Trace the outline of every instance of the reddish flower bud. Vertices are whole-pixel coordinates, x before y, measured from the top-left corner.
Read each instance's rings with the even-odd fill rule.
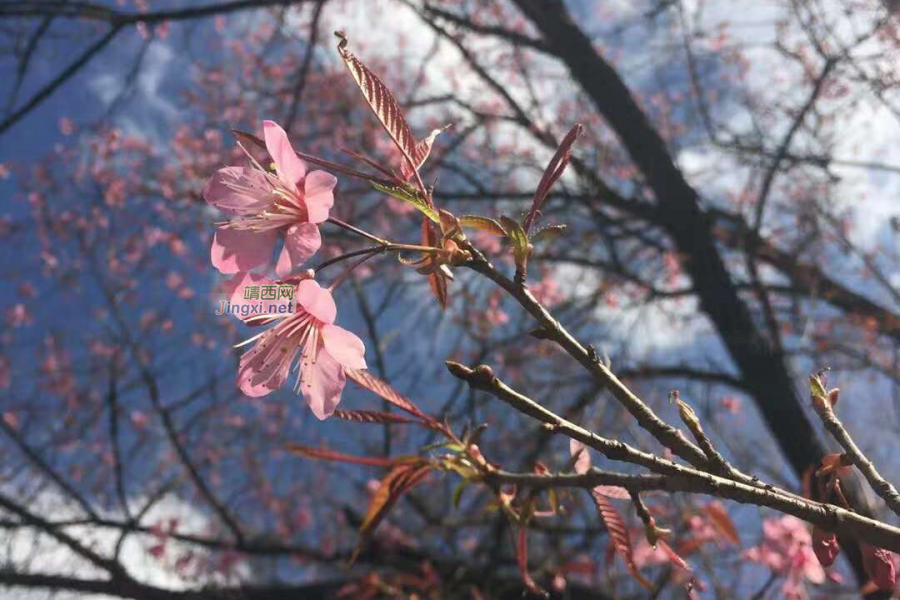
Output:
[[[861,547],[863,559],[863,564],[866,571],[871,578],[873,583],[881,590],[892,590],[896,582],[896,571],[891,553],[883,549],[874,547],[863,543]]]
[[[832,565],[840,551],[837,539],[833,533],[823,531],[814,527],[812,534],[812,542],[813,550],[822,567],[828,567]]]

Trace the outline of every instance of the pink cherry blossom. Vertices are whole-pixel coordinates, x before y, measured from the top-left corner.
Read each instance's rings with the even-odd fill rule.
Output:
[[[340,399],[345,382],[345,368],[366,369],[364,344],[356,335],[334,324],[336,313],[336,306],[330,291],[321,287],[313,279],[305,279],[297,285],[295,294],[297,305],[294,313],[279,317],[280,323],[245,342],[257,341],[254,347],[240,358],[238,384],[243,393],[252,397],[264,396],[283,386],[291,369],[300,371],[293,391],[302,394],[316,417],[323,420],[332,414]]]
[[[323,171],[306,172],[306,165],[295,153],[283,129],[273,121],[264,121],[264,134],[266,147],[274,162],[276,175],[267,172],[254,160],[254,167],[228,167],[218,170],[204,190],[205,201],[234,217],[220,224],[214,238],[211,251],[212,264],[223,274],[232,274],[250,270],[268,261],[280,232],[284,234],[284,244],[276,265],[276,272],[283,277],[308,260],[322,246],[318,224],[327,220],[334,200],[333,191],[337,181],[334,176]]]
[[[825,580],[825,573],[814,552],[810,533],[804,522],[792,516],[784,516],[776,519],[765,519],[763,523],[763,540],[759,545],[746,551],[745,556],[748,560],[766,565],[774,574],[786,577],[781,591],[788,600],[796,600],[803,597],[803,584],[805,580],[815,584],[822,584]]]
[[[268,314],[273,306],[277,312],[278,307],[285,302],[284,299],[277,298],[273,300],[254,299],[250,300],[244,298],[245,287],[252,286],[281,285],[287,282],[279,280],[274,282],[261,274],[249,272],[237,273],[233,278],[222,283],[220,287],[222,294],[222,299],[229,303],[234,307],[247,303],[261,306],[261,312],[255,312],[244,315],[238,312],[232,312],[231,315],[251,325],[267,324],[271,320],[259,318],[261,315]]]

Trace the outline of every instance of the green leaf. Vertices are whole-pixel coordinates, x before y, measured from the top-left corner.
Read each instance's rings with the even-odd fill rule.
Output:
[[[377,190],[400,200],[408,203],[424,214],[427,218],[436,223],[440,223],[440,219],[437,211],[428,205],[426,201],[419,197],[417,193],[405,187],[399,186],[389,186],[373,182],[372,186]]]
[[[460,453],[464,451],[464,447],[457,443],[453,442],[438,442],[440,443],[435,443],[424,446],[421,450],[424,452],[441,449],[446,449],[451,452]]]
[[[524,279],[528,258],[532,248],[525,231],[520,223],[503,215],[500,220],[514,246],[514,251],[517,274]]]
[[[464,215],[457,218],[461,225],[472,229],[476,229],[501,237],[505,237],[508,235],[506,230],[499,222],[492,218],[476,215]]]
[[[827,393],[823,385],[819,376],[815,374],[809,376],[810,390],[812,396],[825,397]]]
[[[558,496],[555,490],[551,488],[548,492],[548,500],[553,514],[558,514],[560,509],[560,505]]]
[[[553,225],[544,227],[533,234],[531,240],[533,244],[539,241],[552,241],[560,237],[566,230],[567,227],[564,223],[559,225]]]
[[[463,478],[457,485],[454,490],[452,500],[454,509],[458,507],[461,501],[462,494],[469,484],[469,480]]]

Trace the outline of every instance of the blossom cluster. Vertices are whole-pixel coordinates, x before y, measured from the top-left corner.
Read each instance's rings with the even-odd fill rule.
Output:
[[[263,323],[278,321],[275,325],[243,342],[240,346],[254,344],[241,358],[237,382],[242,392],[250,397],[263,397],[282,387],[292,371],[298,372],[293,390],[302,395],[314,414],[321,420],[330,416],[339,402],[346,379],[345,369],[365,369],[364,344],[355,334],[336,325],[336,308],[331,288],[324,288],[306,274],[294,273],[318,251],[322,243],[319,225],[327,221],[334,202],[335,176],[320,170],[310,171],[293,149],[285,131],[274,121],[264,121],[264,138],[266,149],[272,160],[271,168],[265,168],[248,153],[250,167],[230,166],[217,170],[203,191],[205,201],[229,216],[218,224],[211,250],[211,262],[220,273],[234,276],[226,286],[235,301],[243,296],[243,288],[251,283],[255,286],[294,285],[295,310],[287,314],[267,315]],[[268,265],[279,237],[284,240],[275,265],[275,273],[280,279],[273,281],[253,270]]]

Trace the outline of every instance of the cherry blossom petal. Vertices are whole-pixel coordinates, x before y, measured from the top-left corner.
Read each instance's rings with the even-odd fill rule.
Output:
[[[336,317],[336,307],[331,292],[323,288],[314,280],[307,279],[300,282],[297,287],[296,298],[298,304],[314,317],[320,321],[327,324],[333,323]]]
[[[318,223],[326,221],[330,210],[334,203],[333,190],[338,182],[335,176],[324,171],[318,170],[310,173],[304,183],[304,195],[309,221],[313,223]]]
[[[315,362],[309,365],[305,365],[301,374],[301,389],[305,400],[312,411],[318,419],[323,420],[331,416],[339,402],[345,383],[344,367],[328,353],[325,349],[320,347]]]
[[[363,341],[353,333],[334,324],[326,324],[321,329],[321,335],[325,349],[335,360],[346,368],[359,369],[366,369],[366,363],[364,358],[365,348]]]
[[[284,130],[274,121],[266,120],[264,124],[264,136],[267,149],[275,164],[280,179],[292,189],[296,189],[296,184],[302,180],[306,173],[306,168],[304,163],[296,154],[292,147]]]
[[[225,300],[233,305],[231,315],[243,321],[262,314],[269,314],[278,313],[277,308],[273,310],[269,307],[278,307],[284,302],[280,299],[270,300],[262,300],[260,293],[256,298],[250,299],[245,297],[245,288],[249,286],[271,286],[279,284],[262,275],[251,272],[242,272],[222,284],[221,289]],[[245,304],[262,305],[262,310],[242,314],[237,310]],[[250,324],[263,324],[266,322],[255,321]]]
[[[233,303],[239,303],[244,301],[244,288],[251,285],[255,286],[276,285],[273,281],[263,275],[252,272],[240,272],[230,279],[221,284],[221,289],[226,301]]]
[[[241,357],[237,383],[242,392],[249,397],[261,397],[267,395],[283,386],[288,376],[292,359],[296,351],[281,352],[277,350],[270,351],[269,345],[281,342],[271,329],[259,339],[253,348]]]
[[[276,267],[276,272],[279,277],[284,277],[303,264],[316,253],[321,246],[321,237],[318,227],[311,223],[301,223],[290,226],[286,232],[284,245],[279,257]]]
[[[277,236],[277,231],[273,230],[260,232],[245,230],[238,230],[227,227],[220,227],[215,234],[211,250],[211,260],[214,267],[224,274],[233,274],[243,271],[247,271],[268,261]]]
[[[217,171],[210,180],[204,189],[203,196],[207,203],[224,211],[234,214],[240,214],[264,210],[271,205],[273,201],[272,186],[266,174],[258,170],[238,167],[226,167]]]

